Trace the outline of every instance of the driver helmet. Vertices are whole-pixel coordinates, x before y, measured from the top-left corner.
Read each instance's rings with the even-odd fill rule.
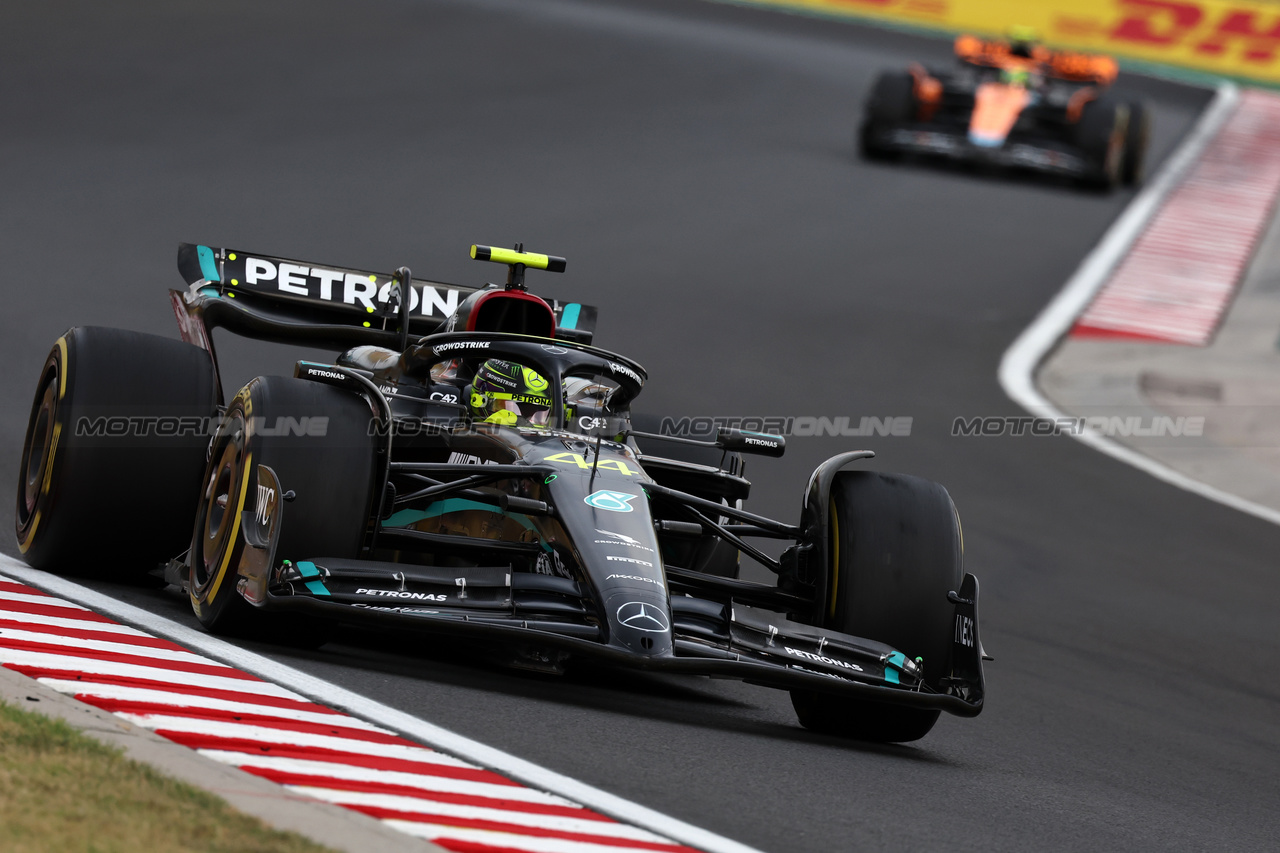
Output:
[[[513,362],[491,358],[478,369],[472,381],[469,408],[475,420],[491,424],[543,428],[547,426],[552,405],[548,380],[532,369]]]
[[[1026,26],[1015,26],[1010,28],[1008,35],[1009,52],[1014,56],[1025,58],[1033,58],[1040,41],[1038,33],[1034,28]]]

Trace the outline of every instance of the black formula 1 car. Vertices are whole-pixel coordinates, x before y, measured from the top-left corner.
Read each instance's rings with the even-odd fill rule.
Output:
[[[151,569],[187,591],[197,619],[211,632],[321,641],[336,622],[453,634],[501,651],[510,665],[555,672],[577,657],[650,671],[729,677],[789,690],[803,726],[876,741],[911,741],[927,734],[941,711],[972,717],[982,710],[984,690],[976,578],[962,572],[962,536],[956,511],[944,487],[915,477],[843,469],[874,454],[856,450],[828,459],[810,477],[798,523],[775,521],[744,510],[743,454],[782,455],[786,442],[777,436],[721,429],[709,442],[640,432],[629,412],[647,377],[637,362],[591,345],[596,309],[533,296],[524,286],[526,269],[564,270],[563,258],[476,246],[471,256],[509,265],[507,283],[475,289],[413,279],[404,267],[391,276],[185,243],[177,255],[188,289],[170,291],[183,341],[109,328],[76,326],[56,341],[42,370],[24,443],[16,513],[18,543],[29,564],[50,571],[125,574]],[[334,363],[298,362],[293,377],[258,376],[224,402],[211,333],[216,327],[254,338],[338,350]],[[777,574],[776,585],[739,579],[740,553]],[[788,542],[776,559],[751,540]]]
[[[1052,50],[1028,40],[985,40],[963,35],[956,42],[957,66],[953,69],[929,69],[914,63],[907,71],[881,73],[867,97],[857,138],[859,150],[868,158],[883,159],[909,153],[1065,176],[1090,186],[1112,188],[1120,184],[1135,185],[1142,180],[1150,129],[1149,111],[1142,102],[1119,99],[1110,91],[1119,69],[1110,57]]]

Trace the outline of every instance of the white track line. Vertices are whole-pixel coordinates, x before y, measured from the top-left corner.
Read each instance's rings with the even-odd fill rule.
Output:
[[[1043,358],[1055,347],[1103,284],[1169,194],[1203,152],[1237,106],[1240,96],[1235,84],[1225,83],[1181,145],[1167,160],[1157,177],[1146,186],[1117,220],[1055,298],[1004,353],[999,369],[999,381],[1006,394],[1031,414],[1048,419],[1067,418],[1035,385],[1035,372]],[[1126,463],[1172,485],[1275,524],[1280,524],[1280,511],[1258,504],[1197,480],[1103,436],[1085,432],[1071,436],[1105,454]]]
[[[481,765],[530,786],[559,795],[607,815],[665,836],[677,842],[713,853],[761,853],[756,849],[710,832],[458,734],[278,662],[62,578],[30,568],[6,556],[0,554],[0,573],[163,637],[299,693],[318,702],[398,732],[447,753]],[[460,837],[451,830],[446,837]],[[412,834],[422,834],[420,825]],[[571,849],[586,850],[586,846]]]

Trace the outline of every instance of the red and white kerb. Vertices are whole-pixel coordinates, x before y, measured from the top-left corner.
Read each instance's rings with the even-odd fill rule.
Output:
[[[611,853],[635,851],[694,853],[691,849],[642,828],[617,821],[559,796],[530,788],[496,773],[415,743],[387,730],[310,701],[296,693],[0,575],[0,664],[83,702],[105,710],[213,759],[275,782],[296,793],[356,810],[446,849],[471,853]]]

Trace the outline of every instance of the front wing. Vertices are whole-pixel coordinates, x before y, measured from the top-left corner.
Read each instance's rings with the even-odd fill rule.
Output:
[[[1086,161],[1069,145],[1048,139],[1021,140],[1015,137],[999,147],[985,147],[972,144],[965,134],[935,126],[920,125],[894,128],[867,129],[867,145],[884,150],[935,156],[958,161],[1032,170],[1075,178],[1087,176],[1088,168]]]
[[[565,614],[520,614],[520,596],[551,592],[537,587],[556,579],[491,571],[491,581],[468,587],[471,598],[465,605],[454,595],[424,593],[407,602],[390,595],[373,603],[347,591],[326,572],[272,588],[257,605],[266,609],[297,612],[342,622],[386,629],[448,634],[523,648],[552,649],[626,668],[654,672],[725,677],[780,689],[803,689],[902,706],[941,710],[964,717],[976,716],[982,710],[984,690],[982,663],[984,656],[978,634],[976,577],[966,573],[961,589],[953,597],[955,615],[952,669],[944,681],[944,692],[935,692],[925,684],[915,663],[887,645],[789,621],[777,613],[737,604],[726,606],[721,626],[713,615],[673,612],[673,654],[647,657],[608,642],[601,627],[566,610]],[[416,589],[430,589],[420,575]]]

